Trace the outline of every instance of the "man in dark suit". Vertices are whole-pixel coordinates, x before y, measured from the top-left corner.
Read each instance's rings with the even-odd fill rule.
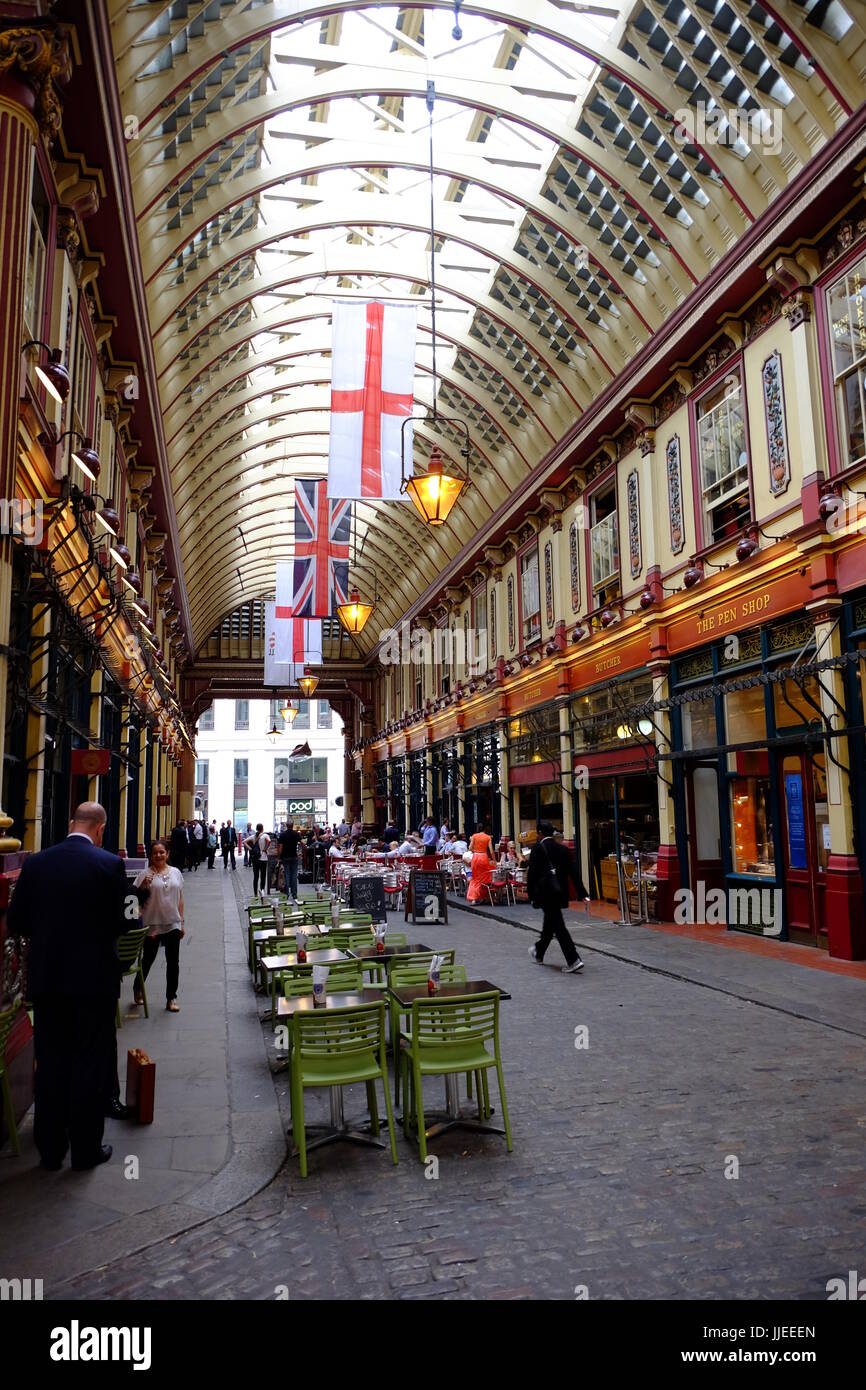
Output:
[[[187,829],[184,822],[179,821],[171,831],[169,848],[171,864],[183,872],[187,865],[188,853],[190,849]]]
[[[237,834],[232,822],[225,822],[220,831],[220,839],[221,851],[224,863],[224,870],[228,870],[228,862],[230,856],[232,869],[236,870],[235,855],[235,849],[237,845]]]
[[[76,809],[66,841],[29,857],[24,863],[8,908],[8,930],[29,940],[27,976],[28,997],[33,1002],[36,1064],[34,1138],[44,1167],[59,1170],[69,1147],[73,1169],[88,1169],[110,1159],[112,1148],[102,1143],[108,1064],[115,1055],[115,1014],[121,979],[115,939],[131,927],[126,917],[127,882],[122,859],[100,848],[107,814],[99,803],[84,803]]]
[[[561,909],[567,906],[570,899],[569,884],[574,884],[576,897],[585,897],[583,886],[578,882],[572,854],[553,838],[553,826],[546,821],[538,824],[539,839],[530,852],[527,876],[527,892],[532,905],[543,910],[544,914],[541,934],[538,942],[528,949],[530,957],[540,965],[554,935],[558,940],[566,960],[562,973],[577,973],[583,969],[584,964],[566,929]]]

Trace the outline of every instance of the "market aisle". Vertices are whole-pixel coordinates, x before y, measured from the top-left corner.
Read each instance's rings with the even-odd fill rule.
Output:
[[[0,1161],[0,1277],[31,1277],[53,1282],[118,1258],[229,1208],[256,1191],[271,1178],[285,1156],[285,1142],[264,1057],[261,1032],[249,1004],[249,989],[232,882],[219,868],[185,874],[186,935],[181,948],[179,1015],[165,1012],[165,963],[161,952],[148,978],[150,1018],[132,1004],[131,981],[125,981],[121,1000],[123,1025],[117,1037],[123,1099],[127,1049],[141,1046],[156,1062],[156,1115],[150,1127],[106,1120],[105,1141],[115,1148],[110,1162],[88,1173],[73,1173],[68,1165],[56,1175],[41,1170],[32,1137],[32,1109],[21,1126],[22,1156],[16,1160],[6,1148]]]

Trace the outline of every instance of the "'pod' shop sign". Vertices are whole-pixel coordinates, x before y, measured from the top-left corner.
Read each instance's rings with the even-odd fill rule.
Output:
[[[314,808],[314,802],[312,798],[304,799],[292,800],[288,802],[287,810],[288,814],[292,815],[311,814]]]

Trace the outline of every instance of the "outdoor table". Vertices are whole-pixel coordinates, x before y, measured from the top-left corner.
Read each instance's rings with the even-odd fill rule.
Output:
[[[388,986],[389,992],[401,1007],[411,1014],[411,1006],[415,999],[452,1000],[466,996],[497,991],[503,1000],[510,1000],[512,995],[486,980],[473,980],[462,983],[443,982],[434,995],[429,994],[426,984],[412,985]],[[468,1114],[464,1114],[459,1104],[458,1073],[445,1073],[446,1099],[446,1112],[425,1110],[425,1118],[435,1121],[425,1129],[427,1139],[455,1127],[482,1132],[504,1134],[504,1129],[487,1124]],[[399,1058],[395,1050],[395,1064],[399,1066]],[[404,1110],[407,1101],[404,1096]]]
[[[275,1025],[276,1007],[276,977],[279,972],[299,965],[327,965],[348,959],[347,954],[336,949],[315,950],[303,963],[296,954],[262,956],[260,963],[266,975],[270,977],[271,1009],[272,1025]]]
[[[423,944],[418,943],[402,945],[386,945],[383,951],[378,951],[374,945],[359,947],[347,947],[347,953],[353,958],[365,963],[386,965],[390,961],[408,954],[430,951],[432,949]]]
[[[347,1124],[344,1117],[342,1086],[330,1086],[330,1126],[305,1126],[306,1130],[321,1130],[325,1131],[306,1145],[308,1150],[340,1140],[347,1140],[382,1148],[386,1147],[386,1142]],[[327,1008],[346,1008],[382,1002],[381,992],[364,989],[360,991],[327,993],[323,1004],[315,1005],[311,995],[280,998],[278,1012],[279,1018],[287,1018],[291,1028],[291,1021],[300,1013]],[[298,1153],[297,1149],[293,1149],[292,1158]]]

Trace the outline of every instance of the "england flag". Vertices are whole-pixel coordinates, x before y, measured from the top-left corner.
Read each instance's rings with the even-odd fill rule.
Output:
[[[265,669],[264,684],[272,686],[295,686],[306,665],[319,665],[322,661],[322,623],[320,619],[307,619],[294,616],[292,604],[293,562],[279,562],[276,567],[276,602],[265,604]]]
[[[413,416],[417,308],[408,304],[337,300],[332,307],[332,372],[328,488],[328,496],[335,499],[399,498],[401,477],[401,449],[405,451],[405,476],[412,474],[412,424],[402,425]]]

